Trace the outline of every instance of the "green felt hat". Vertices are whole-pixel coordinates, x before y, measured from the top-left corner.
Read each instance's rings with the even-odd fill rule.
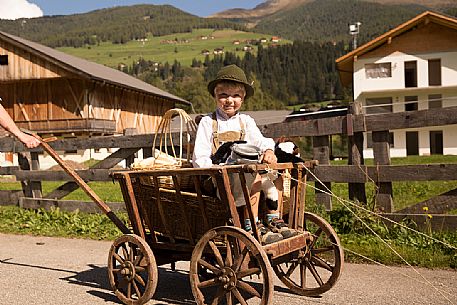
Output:
[[[254,93],[254,89],[252,85],[248,81],[246,75],[243,70],[236,65],[232,64],[233,65],[224,66],[219,70],[215,79],[208,83],[208,90],[210,94],[214,97],[214,90],[217,84],[223,81],[231,81],[240,83],[244,85],[246,90],[246,94],[245,99],[251,97]]]

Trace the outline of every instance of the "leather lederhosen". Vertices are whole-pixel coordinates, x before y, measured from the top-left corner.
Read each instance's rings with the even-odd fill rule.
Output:
[[[212,117],[213,141],[212,150],[212,154],[214,154],[222,143],[230,141],[243,141],[245,137],[246,132],[245,131],[245,126],[241,119],[241,115],[239,118],[240,127],[240,131],[230,131],[219,133],[218,130],[218,124],[217,119],[216,112],[212,112]]]

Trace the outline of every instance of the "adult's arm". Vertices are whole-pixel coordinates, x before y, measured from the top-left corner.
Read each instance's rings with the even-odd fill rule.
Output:
[[[38,146],[41,143],[34,137],[26,134],[20,130],[8,113],[0,103],[0,125],[16,137],[29,148],[33,148]]]

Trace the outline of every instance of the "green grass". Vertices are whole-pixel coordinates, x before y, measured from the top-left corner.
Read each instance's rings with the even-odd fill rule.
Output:
[[[339,237],[345,249],[346,260],[353,262],[373,263],[374,261],[389,265],[405,265],[403,259],[413,266],[418,266],[430,268],[457,268],[457,255],[452,255],[453,250],[432,242],[428,238],[412,237],[410,232],[410,240],[418,241],[422,241],[421,245],[413,245],[410,243],[406,244],[401,240],[385,240],[401,257],[396,254],[383,242],[377,237],[364,234],[363,235],[355,234],[340,234]],[[449,234],[442,234],[444,235],[434,237],[440,240],[451,235]],[[453,237],[455,247],[457,246],[455,233]],[[358,254],[363,254],[367,259]]]
[[[114,44],[110,42],[105,42],[98,45],[81,48],[62,47],[57,49],[66,53],[108,66],[115,68],[121,63],[125,64],[129,66],[140,58],[157,62],[163,63],[167,62],[172,63],[177,59],[182,65],[189,66],[194,58],[203,62],[206,56],[200,53],[204,48],[211,52],[216,48],[224,48],[225,52],[229,51],[243,58],[245,53],[242,49],[246,44],[244,41],[249,40],[257,40],[263,37],[270,41],[271,35],[248,32],[229,30],[197,29],[190,33],[182,33],[156,37],[149,36],[147,41],[143,42],[139,41],[131,41],[125,44]],[[200,39],[201,36],[212,36],[215,38],[204,40]],[[239,40],[241,43],[237,45],[232,44],[234,40]],[[289,41],[283,40],[278,43],[292,43]],[[167,41],[176,41],[176,43],[167,43]],[[258,49],[254,46],[253,53]],[[266,47],[269,43],[264,44]]]
[[[14,234],[24,234],[76,238],[86,238],[98,240],[112,240],[122,235],[120,231],[111,221],[108,217],[103,214],[93,214],[81,213],[77,211],[72,213],[63,212],[57,209],[51,211],[37,210],[28,210],[13,206],[0,206],[0,232]],[[129,217],[124,213],[118,213],[119,218],[127,223]]]

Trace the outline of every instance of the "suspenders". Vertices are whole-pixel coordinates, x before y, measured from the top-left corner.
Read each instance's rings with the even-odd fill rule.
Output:
[[[217,119],[216,112],[212,112],[212,123],[213,137],[212,154],[214,154],[217,150],[222,142],[242,140],[244,140],[246,132],[245,131],[245,127],[244,123],[241,119],[241,116],[239,116],[240,130],[241,131],[229,131],[221,133],[218,132],[218,124]]]

